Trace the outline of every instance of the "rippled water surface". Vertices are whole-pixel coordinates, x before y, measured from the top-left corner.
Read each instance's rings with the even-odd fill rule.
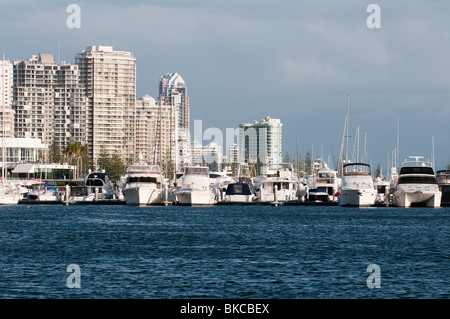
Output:
[[[379,208],[363,209],[353,208],[305,206],[269,207],[252,206],[240,207],[148,207],[144,208],[121,206],[54,206],[30,206],[0,207],[0,298],[135,298],[140,299],[225,298],[306,299],[317,298],[449,298],[450,259],[449,236],[450,208],[428,209]],[[80,289],[68,289],[67,279],[72,273],[67,272],[67,267],[73,264],[80,266]],[[380,266],[380,288],[368,289],[367,280],[371,273],[366,270],[371,263]]]

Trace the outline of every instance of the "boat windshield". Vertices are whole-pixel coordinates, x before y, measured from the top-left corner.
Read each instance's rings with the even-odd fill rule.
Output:
[[[445,170],[443,171],[438,171],[437,174],[438,183],[441,184],[450,184],[450,170]]]
[[[354,163],[350,164],[347,164],[343,166],[344,175],[350,176],[353,175],[369,175],[371,174],[370,165],[362,163]]]
[[[209,177],[209,172],[208,168],[204,167],[187,167],[186,170],[185,175],[191,175],[204,176]]]
[[[160,167],[156,165],[150,166],[152,165],[133,165],[129,167],[127,171],[128,174],[159,174],[161,171]]]
[[[160,183],[160,179],[155,177],[139,176],[131,176],[127,178],[127,183]]]
[[[433,169],[431,167],[421,166],[415,166],[411,167],[402,167],[400,171],[400,175],[409,174],[419,174],[434,175]]]
[[[102,186],[105,184],[106,178],[106,173],[92,173],[88,175],[86,182],[86,186]]]
[[[228,185],[226,193],[226,195],[252,195],[250,188],[248,184],[242,184],[244,183],[240,184],[232,184]]]
[[[433,176],[400,176],[398,182],[398,184],[437,184],[437,179]]]

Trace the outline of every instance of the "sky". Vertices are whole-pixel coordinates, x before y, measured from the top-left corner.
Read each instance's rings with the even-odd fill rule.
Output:
[[[110,45],[116,50],[133,52],[137,60],[137,98],[147,94],[157,98],[159,77],[169,72],[178,72],[186,82],[190,99],[191,121],[202,120],[203,129],[215,127],[225,132],[227,128],[237,128],[239,124],[268,117],[279,118],[283,124],[283,157],[288,151],[291,159],[296,157],[298,136],[300,154],[304,157],[307,150],[336,162],[341,148],[348,96],[350,108],[351,136],[356,136],[356,128],[359,122],[361,142],[367,131],[367,159],[374,169],[379,164],[386,168],[388,159],[397,145],[397,128],[399,132],[399,156],[401,160],[413,155],[420,155],[430,160],[435,155],[435,169],[444,169],[450,160],[450,2],[433,0],[364,1],[360,0],[333,1],[329,0],[206,0],[110,1],[0,0],[0,42],[7,59],[28,59],[34,54],[49,52],[63,61],[74,63],[75,55],[91,45]],[[71,3],[80,7],[80,28],[69,28],[66,23],[72,12],[66,12]],[[372,21],[374,11],[366,12],[369,4],[378,4],[380,28],[369,28],[366,20]]]

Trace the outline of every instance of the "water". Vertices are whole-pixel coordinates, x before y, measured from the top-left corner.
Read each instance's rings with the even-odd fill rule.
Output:
[[[384,298],[449,298],[450,257],[449,238],[450,208],[426,209],[381,208],[361,209],[355,208],[300,206],[276,207],[147,207],[143,208],[122,206],[57,206],[30,206],[0,207],[0,298],[40,298],[173,299],[200,298],[261,299]],[[72,273],[67,272],[67,267],[73,264],[80,266],[80,289],[68,289],[67,279]],[[368,289],[367,280],[371,273],[366,270],[371,263],[380,266],[380,288]]]

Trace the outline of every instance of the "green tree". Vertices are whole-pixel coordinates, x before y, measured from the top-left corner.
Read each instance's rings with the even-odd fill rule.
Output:
[[[174,162],[173,162],[169,151],[167,151],[165,157],[161,163],[161,169],[165,176],[165,178],[170,178],[168,179],[173,180],[175,173],[175,167]]]
[[[312,168],[312,156],[310,151],[308,150],[306,154],[305,159],[304,166],[305,172],[307,175],[311,174]]]
[[[61,149],[60,145],[59,140],[55,139],[51,145],[50,147],[49,160],[50,163],[60,164],[62,162],[63,158]]]
[[[447,170],[450,170],[450,160],[447,165]]]
[[[381,177],[382,173],[382,169],[380,164],[378,164],[376,169],[375,176],[377,177]]]
[[[288,152],[286,152],[284,159],[284,163],[290,163],[291,162],[290,157]]]
[[[105,172],[114,183],[117,184],[120,178],[124,173],[126,169],[126,165],[119,154],[118,153],[114,153],[110,158],[108,167],[106,167]]]
[[[105,170],[105,171],[110,167],[111,161],[111,156],[108,151],[105,147],[102,147],[100,151],[100,153],[97,160],[97,168],[100,170]]]

